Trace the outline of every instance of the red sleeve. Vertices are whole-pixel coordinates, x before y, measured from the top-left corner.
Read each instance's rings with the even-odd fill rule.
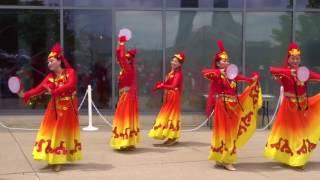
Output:
[[[67,70],[67,74],[68,78],[66,83],[62,86],[52,90],[52,95],[54,96],[58,96],[65,92],[70,92],[75,90],[76,88],[77,80],[77,76],[75,70],[70,68],[70,69]]]
[[[132,71],[132,69],[130,65],[128,63],[126,59],[126,55],[125,57],[126,52],[126,48],[124,43],[119,43],[119,45],[117,49],[117,58],[120,66],[123,70],[128,72]]]
[[[287,68],[282,68],[270,67],[270,72],[273,76],[277,77],[286,76],[290,76],[291,74],[291,70]]]
[[[245,81],[251,83],[253,82],[253,79],[247,77],[243,75],[239,74],[240,75],[236,75],[238,76],[234,79],[237,81]]]
[[[220,71],[219,69],[206,69],[202,70],[202,73],[203,77],[209,80],[213,80],[219,76],[221,72]]]
[[[165,84],[164,83],[163,88],[168,89],[172,89],[179,88],[180,83],[181,85],[182,78],[182,74],[180,71],[179,73],[175,73],[174,78],[171,84]]]
[[[320,81],[320,74],[312,71],[310,71],[310,78],[308,78],[312,81]]]
[[[34,88],[31,89],[26,92],[25,91],[24,98],[23,97],[24,101],[24,102],[28,102],[31,97],[36,96],[43,94],[46,90],[44,86],[46,83],[47,85],[50,77],[51,79],[52,75],[50,74],[46,76],[41,83]]]

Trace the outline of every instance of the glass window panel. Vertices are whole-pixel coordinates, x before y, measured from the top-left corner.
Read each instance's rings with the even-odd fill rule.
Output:
[[[1,0],[0,3],[0,5],[24,5],[41,6],[59,6],[60,4],[60,0]]]
[[[137,8],[137,7],[142,8],[161,8],[162,6],[162,0],[116,0],[115,2],[115,6],[120,7]]]
[[[317,72],[320,73],[320,53],[319,49],[320,45],[320,36],[319,38],[320,30],[320,12],[298,12],[297,15],[297,22],[295,31],[297,43],[299,44],[302,51],[302,64],[305,65],[312,70]],[[309,91],[312,95],[316,93],[319,93],[320,85],[319,83],[309,83]]]
[[[176,8],[196,8],[200,7],[199,4],[199,0],[168,0],[166,1],[166,5],[167,7]],[[208,6],[212,5],[212,0],[203,0],[202,3],[207,5]]]
[[[74,67],[76,67],[78,75],[78,93],[81,98],[84,94],[88,85],[91,84],[93,89],[93,99],[96,105],[100,108],[111,108],[112,96],[112,30],[111,26],[112,22],[111,11],[103,11],[99,10],[97,11],[75,10],[66,10],[64,13],[64,32],[65,52],[66,56],[72,63]]]
[[[302,9],[309,8],[320,8],[320,1],[318,0],[296,0],[296,4],[297,8],[301,9],[302,7]]]
[[[287,52],[288,43],[290,42],[292,31],[292,18],[291,13],[281,12],[255,12],[253,13],[247,13],[246,28],[246,61],[247,75],[251,72],[258,71],[260,72],[262,89],[263,94],[272,94],[278,96],[279,92],[279,83],[273,80],[269,72],[269,66],[283,66],[284,58]]]
[[[125,28],[129,28],[132,32],[132,38],[127,44],[127,48],[138,48],[136,63],[137,63],[137,75],[139,91],[139,107],[140,111],[158,111],[161,103],[161,97],[162,97],[160,93],[151,93],[152,88],[155,83],[156,82],[162,79],[162,20],[161,11],[119,11],[115,13],[116,31],[116,39],[120,29]],[[118,66],[116,64],[117,70],[117,74],[119,71]]]
[[[113,3],[113,0],[64,0],[63,2],[64,6],[84,6],[91,7],[89,6],[100,7],[112,7]]]
[[[173,54],[183,50],[186,54],[186,60],[183,66],[184,78],[184,85],[182,107],[184,111],[204,111],[205,100],[203,95],[207,94],[209,82],[202,77],[201,72],[202,68],[208,68],[212,67],[212,56],[217,52],[218,48],[216,43],[218,39],[223,39],[226,48],[230,55],[232,63],[234,63],[241,66],[242,24],[241,13],[233,12],[179,12],[173,11],[171,12],[167,12],[166,19],[166,65],[167,73],[170,69],[170,61]]]
[[[110,7],[114,6],[119,7],[138,8],[161,8],[162,6],[162,0],[64,0],[64,6],[84,6],[91,7],[89,6],[96,7],[102,7],[100,6],[106,7]]]
[[[48,72],[47,63],[47,56],[49,51],[54,43],[59,40],[59,11],[44,10],[34,10],[30,11],[24,10],[1,10],[0,13],[0,88],[0,109],[16,109],[25,108],[21,100],[14,94],[10,92],[7,86],[8,77],[15,75],[19,76],[22,80],[25,91],[35,86],[40,83]],[[44,108],[50,97],[44,95],[38,97],[32,102],[31,108]]]
[[[247,0],[247,8],[292,8],[293,2],[292,0]]]
[[[167,7],[176,8],[214,8],[241,8],[242,6],[242,0],[168,0],[166,1],[166,5]]]
[[[243,0],[213,0],[214,4],[214,7],[217,8],[242,8],[243,6]]]

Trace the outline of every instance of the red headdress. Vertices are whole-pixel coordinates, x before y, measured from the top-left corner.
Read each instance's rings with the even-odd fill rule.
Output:
[[[288,47],[287,57],[286,55],[286,57],[284,66],[287,67],[288,65],[288,60],[290,56],[300,56],[301,54],[300,48],[299,47],[296,42],[291,42]]]
[[[218,43],[219,51],[219,52],[214,55],[214,68],[217,68],[217,62],[222,61],[229,61],[229,56],[224,47],[223,41],[222,40],[218,40],[217,45]]]
[[[69,63],[65,57],[63,56],[62,52],[62,48],[60,44],[61,43],[55,43],[52,48],[51,51],[48,56],[48,61],[51,58],[55,58],[59,60],[63,60],[62,61],[65,66],[65,68],[71,68],[70,64]]]
[[[134,60],[136,56],[137,50],[138,49],[131,49],[126,52],[131,56],[128,58],[128,62],[129,60],[130,62]]]
[[[177,58],[177,59],[182,65],[184,63],[185,59],[185,53],[183,52],[181,52],[177,54],[174,54],[174,57]]]

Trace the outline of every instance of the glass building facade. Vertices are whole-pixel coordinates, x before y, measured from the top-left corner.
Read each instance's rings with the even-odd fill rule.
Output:
[[[162,79],[169,70],[171,56],[178,51],[184,51],[187,58],[183,68],[184,76],[184,90],[182,106],[184,112],[203,112],[205,104],[204,94],[208,91],[208,81],[201,77],[201,69],[211,67],[213,55],[217,52],[216,40],[222,38],[233,62],[240,67],[242,73],[248,75],[254,71],[260,71],[263,93],[277,96],[279,92],[279,86],[270,76],[268,72],[269,66],[281,66],[287,50],[288,43],[293,40],[298,42],[302,50],[302,58],[303,64],[316,71],[320,72],[320,4],[320,0],[0,0],[0,114],[9,110],[24,111],[25,107],[15,94],[10,93],[7,87],[7,81],[10,76],[17,75],[22,78],[24,89],[28,89],[38,84],[48,72],[47,65],[47,55],[54,42],[60,41],[63,45],[65,55],[77,70],[78,76],[78,92],[79,98],[83,97],[89,83],[93,88],[93,100],[98,107],[107,111],[113,111],[117,101],[117,75],[119,70],[115,61],[115,51],[117,40],[117,35],[120,29],[125,27],[132,30],[133,38],[128,42],[128,47],[138,49],[137,60],[137,69],[139,88],[139,104],[141,112],[151,112],[158,111],[161,104],[161,92],[152,93],[151,89],[155,82]],[[29,109],[43,109],[49,98],[46,94],[33,99]],[[320,86],[316,84],[310,84],[309,93],[313,94],[319,92]]]

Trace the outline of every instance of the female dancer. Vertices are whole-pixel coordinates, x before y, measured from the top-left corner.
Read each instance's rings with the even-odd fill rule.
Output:
[[[135,57],[136,53],[136,49],[126,51],[125,42],[126,44],[127,40],[125,36],[121,36],[119,39],[117,51],[117,61],[120,67],[120,72],[118,77],[119,97],[114,117],[113,124],[113,133],[110,144],[115,149],[119,150],[134,149],[139,142],[139,132],[138,107],[137,89],[136,76]]]
[[[33,158],[36,160],[40,160],[47,161],[49,166],[53,166],[55,171],[61,171],[61,165],[67,163],[67,161],[73,161],[82,159],[79,125],[77,105],[78,103],[76,92],[77,76],[76,72],[69,64],[62,54],[62,48],[57,42],[53,47],[48,57],[48,67],[51,72],[45,78],[38,86],[24,93],[23,90],[17,94],[27,103],[31,97],[40,95],[44,93],[48,93],[52,96],[47,108],[39,130],[37,134],[36,141],[33,150]]]
[[[294,167],[303,168],[315,148],[320,136],[320,119],[319,115],[320,111],[320,93],[312,97],[308,97],[306,82],[299,81],[297,77],[297,70],[300,64],[301,60],[300,56],[301,52],[297,44],[294,42],[289,45],[284,67],[278,68],[271,67],[270,72],[275,79],[279,80],[284,88],[284,97],[279,108],[275,121],[267,142],[264,154],[267,157],[288,165]],[[320,81],[320,74],[311,71],[310,74],[309,81]]]
[[[180,137],[181,125],[180,119],[181,109],[181,101],[183,78],[183,74],[181,68],[186,56],[182,52],[174,55],[171,61],[171,71],[167,75],[165,81],[156,83],[154,90],[164,89],[164,98],[163,96],[164,101],[153,127],[149,132],[149,137],[162,140],[167,139],[163,144],[169,145],[173,145],[177,142],[176,140]]]
[[[220,50],[214,57],[215,63],[215,67],[212,69],[206,69],[202,71],[204,77],[214,82],[216,82],[210,87],[215,89],[210,91],[216,93],[210,96],[213,97],[217,97],[215,101],[213,135],[211,146],[211,151],[209,157],[210,160],[215,160],[219,166],[223,166],[225,169],[233,171],[237,169],[233,166],[237,158],[236,153],[237,149],[245,144],[249,139],[255,130],[256,126],[257,112],[262,104],[262,98],[261,91],[258,80],[258,76],[256,73],[251,79],[242,75],[238,75],[232,80],[227,78],[226,69],[229,64],[229,57],[223,46],[223,42],[219,40],[218,43]],[[239,81],[246,81],[251,83],[238,98],[237,87]]]

